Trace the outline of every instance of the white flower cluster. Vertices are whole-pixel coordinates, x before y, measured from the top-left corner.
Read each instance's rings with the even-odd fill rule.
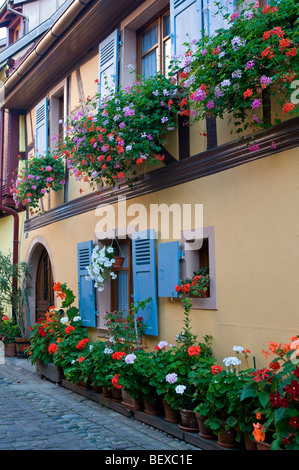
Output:
[[[114,248],[110,246],[108,247],[104,246],[103,248],[96,246],[93,250],[91,258],[91,264],[87,267],[88,273],[87,280],[95,280],[95,287],[97,287],[99,291],[104,291],[104,282],[110,275],[113,280],[118,276],[112,271],[112,267],[115,261],[114,257],[113,259]]]
[[[225,357],[223,360],[224,363],[226,367],[240,365],[241,363],[241,361],[237,358],[233,356],[229,357]]]

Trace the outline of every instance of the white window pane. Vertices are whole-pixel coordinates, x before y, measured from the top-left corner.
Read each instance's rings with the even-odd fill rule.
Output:
[[[157,44],[158,40],[158,25],[156,24],[142,35],[142,53],[144,53],[156,44]]]
[[[156,74],[157,72],[157,50],[155,49],[144,57],[142,59],[142,75],[143,75],[147,78]]]

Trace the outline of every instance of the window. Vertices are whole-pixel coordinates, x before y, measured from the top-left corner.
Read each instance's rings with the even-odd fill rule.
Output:
[[[138,74],[144,75],[147,78],[159,72],[166,74],[169,66],[171,55],[170,23],[170,14],[168,9],[161,14],[153,21],[145,27],[138,31],[137,35],[138,39],[138,48],[137,52],[138,60]]]
[[[132,247],[131,240],[127,239],[125,240],[119,240],[114,246],[115,250],[115,256],[124,257],[124,262],[121,268],[114,269],[114,271],[117,275],[116,279],[110,281],[111,285],[110,301],[111,303],[111,310],[123,311],[125,313],[129,312],[132,301],[133,290],[132,281]]]
[[[192,299],[192,304],[193,308],[204,309],[217,309],[216,275],[215,256],[215,250],[214,227],[203,227],[203,237],[201,245],[198,249],[188,249],[188,245],[189,241],[182,234],[181,245],[184,254],[183,261],[181,268],[181,278],[192,277],[193,273],[197,271],[201,268],[208,268],[210,279],[210,284],[206,298],[197,298]]]
[[[125,260],[122,268],[117,270],[117,277],[115,280],[107,279],[104,284],[104,290],[100,291],[96,290],[97,320],[97,327],[99,335],[105,335],[107,331],[104,318],[107,311],[122,310],[128,312],[133,302],[142,301],[151,297],[151,301],[146,306],[142,312],[142,316],[146,325],[146,334],[151,335],[158,335],[158,320],[156,274],[155,245],[155,237],[153,231],[135,232],[128,226],[125,239],[123,230],[115,230],[114,236],[119,238],[113,238],[113,245],[116,249],[117,253],[124,257]],[[96,243],[101,247],[112,242],[106,238],[106,233],[97,233],[97,238]]]
[[[67,116],[66,101],[65,97],[66,91],[66,82],[64,81],[52,90],[49,94],[49,136],[50,140],[49,145],[52,152],[58,147],[58,143],[61,141],[64,136],[64,127],[65,117]]]

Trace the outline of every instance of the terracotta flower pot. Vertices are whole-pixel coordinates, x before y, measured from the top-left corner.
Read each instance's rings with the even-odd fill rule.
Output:
[[[84,379],[80,379],[79,382],[79,384],[83,387],[87,389],[90,389],[91,387],[89,378],[86,382]]]
[[[92,391],[96,393],[101,393],[102,391],[102,387],[98,385],[93,385],[92,387]]]
[[[16,352],[16,347],[15,343],[8,343],[4,345],[4,349],[5,357],[15,357],[17,355]]]
[[[142,408],[142,403],[138,400],[134,398],[133,398],[126,392],[124,388],[122,388],[122,399],[121,403],[127,408],[133,411],[140,411]]]
[[[166,422],[178,424],[180,421],[180,415],[179,411],[174,409],[163,399],[164,414],[165,414],[164,418]]]
[[[122,398],[122,393],[121,388],[117,388],[113,387],[111,391],[112,393],[112,400],[115,402],[121,402]]]
[[[123,257],[118,256],[114,256],[115,262],[113,265],[113,269],[121,269],[123,265],[125,258]]]
[[[271,444],[267,442],[261,441],[256,441],[256,449],[259,450],[271,450]]]
[[[236,440],[236,437],[237,433],[235,429],[231,428],[227,431],[225,428],[223,423],[221,432],[218,434],[217,439],[217,443],[220,447],[227,448],[233,448],[237,446],[238,444]]]
[[[112,393],[111,389],[108,388],[108,386],[103,386],[102,389],[102,396],[106,398],[112,398]]]
[[[206,417],[202,416],[197,412],[195,413],[198,425],[199,430],[199,434],[203,439],[212,440],[216,439],[216,437],[212,430],[204,424],[207,419]]]
[[[160,415],[162,412],[163,408],[162,403],[160,399],[160,397],[156,397],[149,399],[148,398],[144,399],[144,412],[149,415]]]
[[[244,432],[243,434],[244,438],[244,443],[246,451],[247,450],[257,450],[257,446],[256,441],[249,438],[249,434],[248,432]]]
[[[181,420],[181,424],[177,425],[183,430],[189,432],[199,432],[198,424],[197,421],[196,416],[193,410],[188,410],[180,408],[179,409]]]

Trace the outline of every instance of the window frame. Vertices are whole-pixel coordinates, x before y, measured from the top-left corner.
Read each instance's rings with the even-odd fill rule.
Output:
[[[104,290],[100,292],[97,288],[96,291],[96,321],[97,335],[100,337],[108,337],[108,328],[104,324],[104,315],[106,311],[112,311],[112,304],[111,300],[112,292],[112,288],[113,288],[111,279],[109,277],[104,283]],[[128,240],[130,244],[131,267],[130,265],[131,274],[129,276],[128,283],[129,295],[130,297],[130,286],[133,290],[132,260],[132,241],[131,234],[137,230],[137,226],[129,226],[124,229],[122,228],[116,229],[111,232],[97,232],[94,240],[94,244],[100,246],[101,249],[105,245],[110,244],[112,239],[118,239],[118,244],[123,240]]]
[[[171,39],[171,34],[164,35],[164,19],[168,14],[170,17],[170,9],[171,8],[167,7],[163,9],[148,22],[136,31],[137,53],[137,75],[142,75],[142,58],[144,57],[157,48],[158,64],[157,71],[156,73],[160,72],[165,76],[165,63],[164,46],[166,41]],[[158,42],[144,53],[142,53],[142,36],[156,24],[158,25]]]
[[[208,227],[203,227],[202,232],[202,238],[207,239],[208,243],[209,269],[210,282],[209,291],[209,297],[201,298],[191,298],[192,308],[195,309],[204,309],[217,310],[218,308],[217,298],[216,279],[215,245],[215,234],[213,225]],[[192,277],[194,271],[196,271],[199,267],[199,257],[200,259],[199,250],[201,249],[191,250],[187,250],[186,247],[187,240],[183,231],[181,234],[181,247],[184,254],[181,267],[181,272],[182,278],[188,277]],[[201,240],[201,237],[197,236],[195,230],[195,240]]]

